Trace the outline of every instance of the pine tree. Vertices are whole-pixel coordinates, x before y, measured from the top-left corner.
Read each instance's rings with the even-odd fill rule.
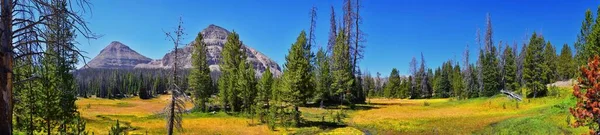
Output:
[[[463,81],[462,83],[463,77],[461,73],[461,69],[458,62],[454,66],[452,73],[452,82],[453,96],[459,98],[463,98],[465,91],[465,87]]]
[[[482,95],[485,96],[492,96],[498,93],[499,93],[500,89],[500,82],[499,84],[500,75],[499,71],[496,47],[493,44],[492,34],[493,34],[492,30],[492,26],[491,19],[490,15],[488,13],[487,20],[487,27],[485,37],[485,50],[483,55],[482,68],[482,72],[483,88]]]
[[[524,86],[528,89],[527,96],[536,98],[539,95],[545,95],[546,91],[544,81],[547,77],[542,74],[545,72],[546,66],[544,62],[544,58],[542,52],[538,50],[543,50],[545,42],[543,37],[539,36],[534,32],[530,40],[525,56],[524,63],[523,78],[525,82],[526,82]]]
[[[267,117],[268,113],[269,115],[269,109],[271,98],[273,83],[273,75],[272,75],[270,67],[266,67],[268,68],[263,73],[261,78],[257,85],[257,92],[255,100],[256,105],[256,109],[255,109],[262,123],[268,122]]]
[[[192,67],[188,76],[189,86],[190,91],[193,93],[195,101],[196,108],[203,112],[208,112],[207,104],[213,90],[213,85],[212,80],[210,77],[210,71],[207,56],[206,58],[207,52],[207,47],[203,40],[203,35],[199,32],[193,44],[194,45],[194,49],[192,53]]]
[[[587,9],[585,13],[585,17],[583,21],[582,20],[582,25],[576,41],[574,47],[575,45],[576,53],[576,57],[575,55],[577,65],[585,65],[588,61],[589,57],[590,59],[592,55],[599,53],[593,53],[599,49],[594,50],[593,48],[593,44],[589,41],[593,39],[593,37],[590,37],[594,29],[600,29],[600,28],[595,27],[593,27],[597,25],[594,21],[594,19],[596,19],[596,23],[598,20],[598,18],[594,18],[592,13],[590,9]]]
[[[434,91],[433,96],[437,98],[446,98],[450,96],[452,91],[452,84],[451,80],[453,79],[452,76],[453,67],[452,66],[451,61],[447,61],[442,64],[442,68],[435,71],[437,72],[439,71],[438,77],[435,80],[435,87]]]
[[[238,71],[238,67],[240,63],[245,62],[245,54],[241,50],[242,43],[239,39],[239,35],[234,31],[227,36],[227,40],[223,48],[222,53],[222,58],[221,62],[220,67],[221,74],[218,81],[219,97],[223,110],[227,110],[229,107],[229,111],[239,111],[239,99],[237,95],[238,94],[236,81],[238,77],[237,75]]]
[[[503,73],[504,71],[503,81],[505,86],[503,87],[507,90],[512,91],[517,91],[519,87],[519,83],[517,80],[517,76],[516,72],[517,68],[515,56],[515,53],[511,47],[507,46],[504,50],[503,52],[504,60],[503,65],[504,63]]]
[[[315,83],[316,83],[315,90],[315,97],[314,95],[315,102],[319,102],[322,107],[323,105],[325,100],[327,100],[332,94],[331,88],[332,80],[330,62],[329,58],[326,53],[326,51],[322,48],[320,48],[317,53],[315,60],[315,78],[316,76]]]
[[[250,114],[254,111],[251,110],[254,104],[254,102],[256,95],[256,85],[255,72],[253,66],[251,65],[247,62],[241,62],[238,67],[237,84],[237,91],[240,93],[237,93],[242,103],[241,107],[240,109],[244,112],[248,114]]]
[[[384,97],[389,98],[403,98],[403,94],[400,90],[400,84],[401,82],[399,74],[397,69],[395,68],[393,68],[388,79],[388,81],[385,86],[384,91]]]
[[[546,78],[545,83],[554,83],[558,78],[557,68],[558,60],[557,62],[558,57],[556,53],[556,50],[552,44],[548,41],[543,51],[544,59],[546,70],[545,69]]]
[[[334,96],[339,97],[338,101],[343,102],[348,102],[350,97],[352,97],[350,91],[353,84],[352,69],[350,61],[350,49],[349,44],[346,43],[347,39],[344,33],[340,33],[344,31],[343,29],[337,34],[336,43],[333,50],[332,61],[332,70],[333,80],[332,89],[334,92]]]
[[[312,89],[311,78],[312,73],[311,70],[310,60],[307,56],[310,52],[310,50],[306,50],[307,41],[306,34],[303,30],[298,37],[296,42],[294,43],[289,51],[289,53],[286,57],[285,69],[284,70],[283,79],[285,88],[284,88],[283,92],[285,96],[283,100],[293,106],[293,124],[298,125],[300,121],[300,117],[299,106],[303,104],[306,98],[305,94],[307,91]]]
[[[576,68],[571,49],[568,44],[564,44],[561,50],[561,53],[558,59],[558,63],[561,63],[557,65],[558,79],[562,81],[568,80],[574,77],[574,75]]]
[[[42,124],[44,128],[43,128],[49,135],[55,129],[59,119],[60,119],[60,107],[59,103],[60,97],[60,92],[56,85],[60,81],[57,74],[58,66],[56,63],[57,59],[57,52],[53,49],[46,49],[46,55],[42,61],[43,65],[41,82],[42,82],[43,91],[40,95],[41,100],[42,104],[41,105],[43,109],[41,116],[43,120]],[[49,48],[55,48],[51,45],[48,45]]]

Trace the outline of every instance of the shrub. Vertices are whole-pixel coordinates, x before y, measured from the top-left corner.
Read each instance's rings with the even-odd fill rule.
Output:
[[[576,106],[569,109],[571,113],[574,117],[576,121],[571,125],[575,127],[588,126],[590,134],[596,134],[600,133],[600,132],[596,131],[600,125],[600,95],[600,84],[598,81],[600,78],[600,57],[596,56],[588,62],[587,66],[582,66],[580,69],[581,76],[578,79],[578,84],[574,85],[573,95],[576,97]]]

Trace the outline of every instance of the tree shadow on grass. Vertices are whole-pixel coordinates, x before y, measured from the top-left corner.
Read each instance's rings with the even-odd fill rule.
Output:
[[[406,103],[371,103],[368,105],[378,105],[383,106],[398,105],[400,106],[405,105],[410,105]]]
[[[301,127],[317,127],[323,130],[330,129],[332,129],[345,127],[349,126],[345,124],[336,123],[338,122],[322,121],[304,121],[303,123],[298,126]]]
[[[377,104],[368,104],[370,105],[364,104],[356,104],[353,108],[347,107],[349,106],[344,106],[344,108],[351,110],[365,110],[378,109],[382,107],[372,106]],[[339,109],[339,104],[324,104],[323,109]],[[321,108],[321,105],[317,103],[313,103],[315,104],[307,104],[303,107],[312,108]]]
[[[380,107],[369,105],[359,104],[361,105],[357,105],[352,109],[355,110],[365,110],[378,109],[382,107]]]

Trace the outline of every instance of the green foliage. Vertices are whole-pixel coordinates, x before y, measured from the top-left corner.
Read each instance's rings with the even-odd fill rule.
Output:
[[[312,68],[310,62],[310,50],[306,50],[307,43],[306,34],[303,30],[298,37],[296,42],[294,43],[289,51],[289,53],[286,57],[286,62],[284,68],[283,80],[284,88],[282,89],[283,95],[283,101],[293,105],[294,108],[292,112],[292,116],[294,114],[293,125],[299,124],[300,120],[300,115],[298,107],[303,104],[305,100],[314,88],[314,87],[311,81],[313,75],[311,71]]]
[[[119,120],[117,120],[115,125],[111,127],[110,126],[109,135],[123,135],[127,134],[123,127],[120,126]]]
[[[505,50],[503,52],[504,61],[503,64],[504,64],[503,69],[503,75],[502,80],[503,78],[504,89],[511,91],[517,91],[519,87],[519,83],[517,80],[517,75],[516,71],[517,69],[515,52],[513,52],[513,50],[510,46],[506,46]]]
[[[545,41],[543,37],[539,36],[534,32],[531,38],[525,55],[523,71],[523,78],[526,82],[525,86],[529,91],[526,93],[528,97],[536,97],[539,95],[545,95],[547,91],[545,85],[547,82],[547,76],[545,76],[548,70],[547,66],[544,61],[544,56],[540,50],[544,50]]]
[[[496,51],[496,47],[495,46],[491,46],[489,51],[487,51],[484,55],[482,71],[483,73],[483,89],[481,94],[479,95],[484,96],[492,96],[498,93],[499,93],[500,89],[500,76]]]
[[[558,64],[558,57],[556,53],[556,50],[552,44],[548,41],[543,51],[543,55],[545,64],[545,71],[544,73],[546,77],[545,79],[546,84],[555,82],[558,78],[557,66]]]
[[[331,96],[336,96],[343,102],[348,102],[352,96],[350,91],[354,82],[353,80],[352,69],[350,61],[350,52],[349,54],[350,49],[349,45],[345,42],[348,37],[341,33],[337,33],[336,43],[333,48],[332,63],[333,63],[332,67],[333,79],[332,89],[335,93]],[[342,32],[345,30],[341,30]]]
[[[194,99],[196,107],[203,112],[209,111],[207,107],[208,100],[212,94],[214,90],[212,80],[210,76],[210,71],[207,57],[207,47],[203,40],[203,35],[199,32],[194,43],[194,49],[192,53],[192,67],[189,75],[188,76],[188,81],[189,87],[188,87],[193,94]]]
[[[270,122],[268,114],[269,114],[269,109],[273,84],[273,75],[272,75],[270,67],[267,67],[260,80],[258,83],[257,88],[257,94],[255,100],[256,106],[255,104],[256,109],[255,109],[262,123],[269,122]]]
[[[240,110],[241,102],[238,96],[239,88],[236,81],[238,80],[239,75],[238,66],[246,61],[245,53],[241,49],[242,43],[239,39],[239,35],[234,31],[228,35],[227,40],[223,48],[222,53],[222,58],[221,62],[220,67],[221,74],[218,81],[219,81],[218,86],[220,92],[219,97],[223,110],[238,111]]]
[[[433,96],[437,98],[445,98],[450,97],[450,96],[453,91],[453,72],[454,70],[452,66],[452,61],[447,61],[449,62],[443,62],[441,70],[440,68],[436,69],[436,73],[434,76],[434,91]]]
[[[582,25],[576,41],[574,46],[575,46],[577,52],[575,57],[577,61],[577,65],[585,65],[588,61],[590,59],[595,55],[600,53],[600,25],[598,22],[600,22],[600,20],[598,17],[594,17],[592,12],[588,9],[585,13],[585,17],[583,21],[582,20]],[[597,11],[600,12],[600,10]]]
[[[43,21],[47,26],[41,34],[45,41],[45,51],[42,56],[38,57],[28,56],[14,59],[14,81],[14,98],[15,102],[14,106],[15,130],[21,130],[28,134],[42,133],[55,134],[77,134],[85,132],[85,121],[79,117],[75,103],[77,94],[75,78],[72,72],[76,69],[75,65],[77,62],[77,50],[74,50],[75,46],[75,37],[74,30],[71,25],[67,25],[72,21],[67,14],[53,10],[48,19]],[[25,44],[14,49],[20,51],[20,53],[35,53],[33,45]],[[49,7],[58,8],[65,8],[67,5],[67,1],[55,1],[50,3]],[[28,42],[35,39],[24,34],[24,38],[20,42]]]
[[[453,92],[453,96],[456,97],[462,98],[465,97],[465,87],[463,81],[463,76],[461,73],[461,69],[458,63],[457,62],[454,66],[454,68],[452,71],[452,81],[451,81]]]
[[[255,71],[252,65],[251,65],[247,62],[241,62],[238,67],[238,71],[236,81],[237,79],[237,85],[236,91],[240,92],[236,95],[241,99],[242,105],[240,109],[244,112],[248,113],[252,113],[252,105],[254,105],[254,101],[256,96],[256,82]]]
[[[571,49],[568,44],[564,44],[561,50],[558,60],[557,68],[558,80],[568,80],[574,77],[577,67],[575,64],[575,60],[574,62],[573,57]]]
[[[314,67],[315,68],[314,73],[315,71],[315,84],[316,82],[315,88],[314,99],[316,102],[320,102],[322,105],[325,100],[326,100],[333,94],[331,88],[332,81],[333,81],[331,73],[330,59],[323,48],[320,48],[317,53],[315,59],[315,63],[316,63]]]
[[[400,91],[400,86],[401,82],[399,74],[397,69],[395,68],[393,68],[388,79],[388,81],[385,86],[384,89],[384,97],[389,98],[406,98],[407,96],[407,92],[405,91]]]

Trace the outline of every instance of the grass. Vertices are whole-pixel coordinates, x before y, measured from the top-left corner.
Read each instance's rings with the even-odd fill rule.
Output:
[[[370,104],[358,104],[355,110],[344,109],[346,116],[341,119],[344,123],[336,123],[335,114],[341,111],[335,105],[325,109],[310,107],[300,107],[305,124],[298,128],[289,128],[279,127],[274,131],[270,131],[266,125],[257,124],[258,120],[253,120],[244,116],[233,116],[223,113],[191,113],[184,115],[183,131],[177,131],[176,134],[242,134],[246,135],[261,134],[323,134],[327,135],[344,134],[443,134],[447,133],[454,134],[579,134],[587,132],[586,128],[572,128],[567,125],[568,108],[574,105],[575,100],[570,97],[571,88],[560,88],[558,96],[554,96],[532,99],[526,99],[518,103],[502,95],[489,98],[478,98],[465,100],[445,99],[419,99],[415,100],[399,99],[370,99]],[[138,98],[131,98],[116,100],[91,98],[85,99],[80,99],[76,102],[82,115],[87,121],[87,130],[99,134],[107,134],[109,129],[117,119],[127,128],[129,134],[166,134],[164,117],[157,115],[168,101],[168,95],[164,95],[157,98],[142,100]],[[186,106],[191,108],[193,104],[189,103]]]

